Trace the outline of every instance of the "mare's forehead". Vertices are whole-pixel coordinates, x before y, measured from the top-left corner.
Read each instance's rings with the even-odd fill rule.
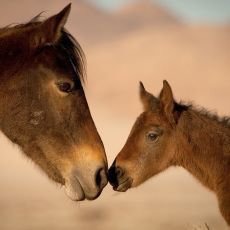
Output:
[[[24,24],[20,24],[13,26],[10,25],[2,28],[0,28],[0,37],[5,37],[12,38],[12,37],[19,40],[19,42],[23,42],[21,41],[22,39],[24,41],[30,36],[27,36],[32,34],[30,33],[34,33],[38,27],[41,23],[42,22],[31,22]],[[20,39],[21,37],[21,40]]]

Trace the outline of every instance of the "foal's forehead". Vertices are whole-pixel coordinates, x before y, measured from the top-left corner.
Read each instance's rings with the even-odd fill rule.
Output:
[[[148,111],[144,112],[138,117],[135,125],[140,127],[152,125],[153,126],[160,126],[162,123],[162,119],[159,113],[157,112]]]

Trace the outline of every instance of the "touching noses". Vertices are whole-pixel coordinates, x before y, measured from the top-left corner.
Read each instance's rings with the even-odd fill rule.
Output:
[[[96,171],[95,178],[96,187],[97,187],[99,191],[102,191],[105,186],[106,186],[108,182],[107,175],[107,167],[105,166],[100,168]]]
[[[114,188],[118,187],[118,184],[120,183],[118,183],[121,177],[123,176],[124,172],[122,169],[122,168],[116,166],[116,162],[115,160],[109,170],[108,174],[108,178],[110,183],[113,187]]]
[[[87,183],[82,182],[82,184],[85,190],[85,194],[87,199],[92,200],[96,199],[101,193],[105,186],[107,185],[108,181],[108,168],[106,163],[102,163],[102,162],[97,165],[92,165],[91,168],[88,168],[88,172],[85,172],[86,177],[88,177],[88,180],[89,179]],[[84,178],[84,175],[81,176]],[[91,183],[90,180],[90,176],[91,178]],[[80,180],[81,182],[81,177]],[[87,178],[86,179],[87,182]]]
[[[117,191],[124,192],[132,186],[132,182],[133,182],[132,178],[128,177],[125,172],[125,170],[121,167],[117,165],[116,161],[116,159],[110,168],[108,174],[108,178],[110,183],[113,187],[113,189]]]

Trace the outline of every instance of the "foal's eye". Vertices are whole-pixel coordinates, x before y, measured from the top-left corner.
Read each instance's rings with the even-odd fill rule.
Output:
[[[57,86],[60,91],[67,93],[69,93],[73,91],[73,85],[71,83],[67,82],[59,82],[61,83],[57,83]]]
[[[159,135],[157,133],[153,132],[149,132],[147,135],[147,139],[152,142],[156,141],[158,139]]]

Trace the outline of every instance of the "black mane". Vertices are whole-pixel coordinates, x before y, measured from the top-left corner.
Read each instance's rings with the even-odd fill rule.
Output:
[[[224,127],[229,129],[230,127],[230,117],[228,116],[220,116],[214,111],[209,111],[208,109],[195,105],[192,103],[187,103],[181,102],[177,104],[182,110],[183,111],[189,111],[187,110],[193,111],[204,117],[205,117],[216,122]]]
[[[63,29],[62,31],[62,35],[60,40],[56,46],[61,49],[65,51],[69,58],[75,70],[81,81],[81,83],[84,83],[85,81],[86,73],[85,56],[83,51],[80,45],[77,41],[67,30]]]

